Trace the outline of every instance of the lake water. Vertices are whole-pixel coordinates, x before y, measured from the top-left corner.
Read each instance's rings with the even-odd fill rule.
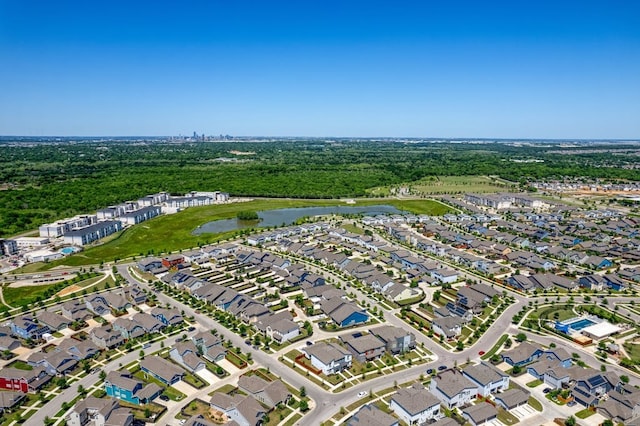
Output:
[[[374,205],[370,206],[336,206],[316,207],[290,208],[259,211],[258,214],[260,221],[242,221],[235,218],[212,221],[200,226],[191,233],[197,235],[208,233],[219,233],[248,228],[260,228],[291,225],[301,218],[314,216],[335,214],[339,215],[352,214],[360,214],[372,216],[383,214],[403,214],[407,212],[398,209],[390,205]]]

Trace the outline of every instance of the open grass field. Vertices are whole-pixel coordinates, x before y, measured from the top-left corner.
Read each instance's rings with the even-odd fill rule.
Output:
[[[43,285],[18,287],[9,287],[7,286],[2,289],[5,302],[10,306],[17,307],[30,304],[40,296],[44,298],[48,289],[53,288],[56,284],[47,284]]]
[[[197,236],[191,234],[199,225],[215,220],[233,218],[240,211],[258,211],[285,208],[344,205],[344,201],[336,200],[260,199],[248,202],[187,208],[185,211],[171,215],[164,215],[133,227],[122,232],[114,239],[96,247],[90,247],[81,252],[48,264],[41,264],[40,268],[30,267],[31,271],[49,269],[60,265],[75,266],[86,265],[160,252],[171,252],[221,240],[234,236],[237,231],[219,234],[205,234]],[[418,214],[442,215],[451,209],[435,200],[421,199],[403,200],[391,199],[358,199],[355,205],[392,205],[399,209]]]
[[[438,194],[446,194],[470,192],[479,193],[487,193],[512,190],[513,185],[501,179],[487,176],[431,176],[420,180],[400,185],[393,185],[394,189],[402,186],[410,188],[413,194],[433,195]],[[373,196],[386,196],[391,194],[391,186],[371,188],[369,191]]]

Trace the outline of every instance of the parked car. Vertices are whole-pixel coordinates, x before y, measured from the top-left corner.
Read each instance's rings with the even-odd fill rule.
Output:
[[[426,374],[430,375],[433,374],[434,370],[435,369],[430,368],[426,370]]]
[[[165,401],[169,401],[169,397],[168,397],[165,395],[160,395],[159,398],[160,400]]]
[[[543,391],[544,394],[546,394],[550,392],[551,390],[551,388],[545,388]]]
[[[480,351],[479,350],[478,355],[481,356],[485,355],[485,351]]]
[[[447,369],[447,366],[446,365],[442,365],[437,368],[439,369],[437,370],[442,371]]]
[[[306,340],[306,345],[308,346],[312,346],[313,344],[313,342],[308,340],[307,342]]]
[[[574,400],[573,400],[567,403],[568,408],[569,407],[572,407],[576,405],[578,403]]]
[[[358,398],[362,398],[366,396],[367,394],[367,392],[363,391],[362,391],[357,394]]]

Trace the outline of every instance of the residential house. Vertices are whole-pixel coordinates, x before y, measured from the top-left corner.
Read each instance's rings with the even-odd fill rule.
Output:
[[[257,375],[241,375],[238,381],[238,388],[261,403],[271,408],[275,407],[279,404],[286,404],[291,397],[291,394],[285,385],[281,380],[268,381]]]
[[[528,342],[522,342],[515,348],[501,354],[502,361],[512,366],[523,366],[537,360],[544,353],[543,349]]]
[[[12,334],[20,338],[27,339],[38,340],[42,338],[42,335],[51,331],[48,326],[40,323],[32,315],[27,314],[22,316],[17,317],[10,321],[9,326],[11,330]]]
[[[182,255],[174,254],[175,255],[171,255],[164,257],[161,261],[163,266],[169,269],[176,267],[184,262],[184,258]]]
[[[145,303],[147,300],[147,294],[137,285],[133,285],[126,287],[123,291],[126,299],[135,305],[139,305]]]
[[[25,394],[21,392],[7,391],[0,391],[0,413],[10,410],[15,407],[19,404],[26,398]]]
[[[402,328],[389,325],[386,325],[369,330],[371,333],[379,338],[385,345],[386,351],[395,354],[406,352],[415,348],[416,342],[415,334]]]
[[[146,258],[141,260],[140,260],[137,265],[140,270],[144,272],[151,272],[162,267],[163,267],[162,260],[161,260],[157,258]]]
[[[19,340],[13,337],[6,335],[1,335],[0,338],[0,352],[7,351],[13,351],[18,348],[22,346]]]
[[[389,404],[389,408],[402,420],[409,425],[420,425],[432,420],[435,420],[443,416],[440,409],[440,401],[420,384],[414,384],[412,387],[399,389],[391,398]]]
[[[33,367],[39,367],[44,368],[47,373],[52,376],[63,375],[74,369],[78,364],[77,358],[66,352],[62,351],[52,351],[51,353],[37,352],[33,354],[27,359],[27,363]]]
[[[86,308],[90,311],[100,316],[112,313],[112,311],[121,312],[125,311],[133,305],[122,296],[113,292],[108,292],[106,293],[94,294],[86,297]]]
[[[250,396],[243,396],[238,394],[231,396],[220,392],[216,392],[211,396],[210,404],[211,408],[227,416],[226,417],[240,426],[258,426],[262,424],[266,411],[257,400]]]
[[[84,340],[79,340],[72,338],[67,338],[60,342],[54,351],[59,352],[66,352],[78,361],[94,357],[101,351],[90,339]]]
[[[320,305],[322,310],[334,323],[340,327],[347,327],[365,323],[369,320],[369,316],[365,310],[358,307],[355,303],[346,301],[339,297],[334,297],[327,300],[321,300]]]
[[[171,349],[169,353],[171,358],[190,372],[195,373],[206,368],[206,364],[200,357],[196,345],[191,341],[184,341],[175,344]]]
[[[312,366],[322,371],[325,375],[336,374],[341,371],[350,368],[352,363],[352,355],[349,351],[334,343],[329,343],[321,342],[313,345],[302,348],[301,350],[305,355],[305,357],[311,361]]]
[[[612,372],[603,372],[590,368],[575,369],[572,375],[572,395],[577,402],[587,407],[596,406],[600,398],[620,385],[620,380],[616,373]]]
[[[48,327],[52,331],[58,331],[62,330],[66,328],[70,325],[70,321],[66,318],[61,315],[48,311],[41,311],[36,317],[39,323],[43,325]]]
[[[184,375],[184,370],[183,370],[174,364],[156,355],[146,357],[140,361],[140,367],[142,371],[154,377],[159,380],[164,384],[171,385],[181,380]]]
[[[509,376],[485,362],[483,361],[478,364],[465,367],[462,371],[464,376],[477,386],[477,394],[483,397],[487,397],[492,394],[507,390],[509,387]]]
[[[496,408],[491,404],[487,402],[482,402],[475,405],[465,408],[462,413],[463,417],[473,426],[485,424],[497,418],[498,412]]]
[[[512,388],[498,394],[494,396],[494,401],[503,408],[508,411],[512,410],[518,407],[528,404],[530,393],[525,391],[520,388]]]
[[[65,418],[67,426],[84,426],[88,425],[95,426],[129,426],[133,425],[133,415],[129,409],[120,407],[117,399],[107,398],[102,399],[90,396],[79,401]]]
[[[366,404],[359,409],[347,422],[345,426],[398,426],[399,424],[398,420],[381,410],[376,406],[372,404]]]
[[[92,341],[96,346],[102,349],[112,349],[119,346],[124,343],[124,338],[121,332],[113,329],[112,325],[105,325],[107,326],[97,327],[92,329],[89,334]]]
[[[439,373],[432,378],[429,389],[433,395],[437,398],[449,409],[460,408],[470,403],[475,398],[477,390],[477,386],[464,377],[462,373],[455,369],[449,369]]]
[[[47,374],[44,368],[38,367],[28,370],[19,369],[11,367],[3,367],[0,371],[0,388],[25,393],[35,393],[44,385],[49,382],[51,376]]]
[[[207,332],[202,331],[192,337],[192,341],[199,350],[203,357],[211,362],[215,362],[225,358],[227,352],[226,348],[222,345],[222,341],[219,337]]]
[[[630,386],[621,386],[620,391],[616,390],[610,391],[606,400],[600,401],[596,407],[598,413],[610,419],[616,424],[629,424],[631,420],[640,416],[640,391]]]
[[[268,337],[274,340],[280,344],[294,339],[300,335],[300,326],[294,321],[293,321],[291,313],[287,310],[283,310],[276,313],[271,313],[267,315],[262,315],[255,324],[256,328],[262,332]]]
[[[163,324],[167,326],[172,325],[178,325],[182,324],[184,320],[182,316],[178,310],[174,308],[170,309],[159,307],[154,307],[149,311],[150,315],[157,319]]]
[[[129,403],[137,405],[150,403],[154,399],[162,393],[163,389],[155,383],[150,383],[145,386],[144,383],[134,378],[127,372],[112,371],[108,373],[104,383],[104,390],[108,396],[122,400]]]
[[[141,337],[145,335],[146,331],[142,325],[135,321],[131,319],[125,318],[120,317],[115,320],[112,325],[114,330],[119,331],[124,339],[132,339]]]
[[[384,342],[372,334],[367,334],[358,333],[351,335],[342,335],[340,338],[347,348],[353,355],[356,360],[362,363],[376,359],[382,356],[385,352],[386,346]]]
[[[61,314],[66,318],[72,321],[80,321],[89,319],[92,315],[87,309],[86,304],[76,300],[71,300],[73,301],[68,301],[62,304],[61,309]]]
[[[457,317],[449,316],[450,317],[434,318],[431,325],[434,333],[440,336],[444,336],[448,340],[453,340],[462,333],[462,326],[463,322],[461,318]]]

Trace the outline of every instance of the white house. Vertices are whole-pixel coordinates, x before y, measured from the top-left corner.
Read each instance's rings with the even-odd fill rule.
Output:
[[[325,375],[334,374],[351,367],[352,361],[352,354],[346,349],[334,343],[326,343],[322,342],[302,349],[302,351],[308,359],[310,359],[312,366],[322,371]]]
[[[392,396],[389,406],[392,411],[401,419],[409,425],[416,424],[423,424],[430,420],[439,418],[443,416],[440,410],[440,401],[430,393],[421,385],[414,385],[413,387],[400,389],[396,394]]]
[[[459,408],[470,403],[476,396],[476,386],[463,376],[464,375],[455,369],[450,369],[444,371],[433,377],[429,389],[433,395],[441,401],[448,409]]]
[[[480,364],[468,366],[463,371],[463,375],[477,387],[477,394],[486,397],[497,392],[507,390],[509,387],[509,376],[490,365],[482,361]]]

